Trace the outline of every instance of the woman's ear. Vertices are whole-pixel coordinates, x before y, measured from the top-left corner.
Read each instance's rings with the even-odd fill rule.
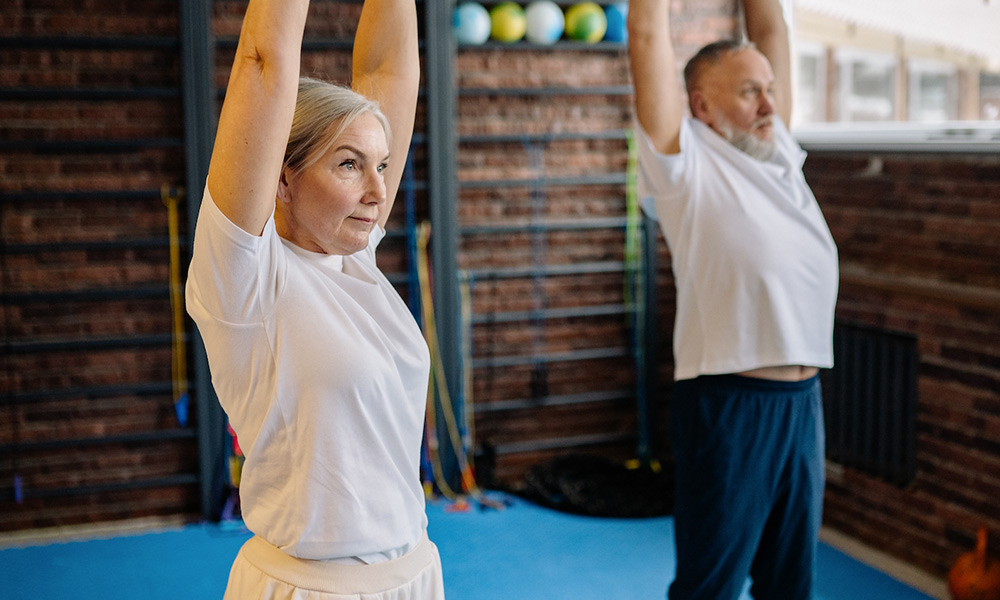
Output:
[[[278,200],[287,203],[291,201],[291,192],[288,181],[289,177],[289,169],[283,166],[279,179],[277,190],[277,196]]]

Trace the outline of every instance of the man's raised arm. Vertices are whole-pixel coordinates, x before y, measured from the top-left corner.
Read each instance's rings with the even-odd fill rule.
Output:
[[[675,154],[680,151],[679,138],[680,127],[684,114],[684,94],[680,85],[675,62],[675,55],[670,33],[669,0],[631,0],[627,20],[630,65],[635,93],[635,104],[638,121],[651,140],[657,151],[666,154]]]
[[[775,77],[774,92],[775,111],[786,125],[790,124],[792,109],[791,52],[788,26],[785,20],[780,0],[743,0],[744,16],[748,38],[769,61]]]

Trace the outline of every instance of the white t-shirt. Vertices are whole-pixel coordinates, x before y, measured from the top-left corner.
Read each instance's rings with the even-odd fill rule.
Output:
[[[375,265],[375,249],[385,232],[376,227],[366,249],[347,257],[312,253],[279,238],[272,215],[260,237],[248,234],[224,217],[206,190],[197,225],[186,295],[188,309],[204,339],[214,386],[246,456],[240,487],[242,513],[248,529],[292,556],[310,559],[360,558],[372,563],[399,555],[420,542],[427,525],[419,465],[429,371],[429,352],[418,326],[399,295]]]
[[[778,150],[774,159],[763,163],[735,147],[701,121],[685,117],[680,130],[680,154],[659,154],[637,124],[640,171],[638,190],[645,213],[658,219],[671,252],[677,293],[674,339],[675,379],[682,380],[705,374],[735,373],[768,366],[801,365],[829,368],[833,365],[832,334],[839,275],[837,249],[819,207],[801,172],[806,155],[776,117],[774,129]]]

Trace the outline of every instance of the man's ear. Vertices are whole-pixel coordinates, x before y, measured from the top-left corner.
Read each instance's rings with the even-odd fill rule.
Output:
[[[693,117],[707,124],[711,124],[711,118],[708,101],[704,93],[697,89],[691,91],[689,95],[689,104]]]

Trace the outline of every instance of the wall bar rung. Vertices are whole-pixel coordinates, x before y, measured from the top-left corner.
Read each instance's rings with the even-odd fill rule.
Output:
[[[13,292],[0,295],[4,304],[32,304],[44,302],[62,303],[92,301],[125,300],[156,298],[169,299],[169,286],[164,285],[119,289],[110,288],[75,290],[64,290],[45,292]]]
[[[492,224],[488,225],[469,225],[461,228],[461,235],[481,235],[502,234],[527,232],[564,231],[604,229],[619,229],[627,226],[627,217],[611,217],[609,218],[587,219],[580,219],[568,221],[557,221],[557,220],[537,222]]]
[[[568,264],[552,264],[536,266],[501,268],[468,269],[464,272],[465,276],[472,280],[480,280],[503,279],[543,276],[558,276],[588,274],[624,272],[625,266],[623,261],[607,261],[605,262],[595,262]]]
[[[90,495],[163,487],[173,487],[187,485],[195,485],[199,483],[199,478],[197,474],[179,474],[166,477],[143,480],[135,480],[117,483],[61,488],[36,489],[26,486],[23,492],[24,500],[30,500],[44,498]],[[8,496],[13,495],[8,492]]]
[[[499,412],[511,410],[530,409],[545,406],[560,406],[612,401],[631,400],[635,394],[635,390],[613,390],[574,394],[545,396],[537,398],[525,398],[497,401],[485,403],[478,403],[474,405],[474,412]]]
[[[72,448],[113,444],[135,444],[160,442],[183,439],[190,439],[195,437],[195,430],[184,428],[152,431],[99,437],[29,441],[0,445],[0,454],[27,451]]]
[[[543,177],[531,179],[468,180],[458,182],[459,189],[477,189],[523,187],[527,188],[541,185],[550,186],[597,185],[625,185],[627,180],[625,173],[606,173],[595,175],[584,175],[568,177]]]
[[[615,140],[626,141],[626,131],[621,129],[592,132],[555,132],[547,133],[503,134],[462,135],[458,137],[459,143],[471,144],[476,143],[539,143],[563,141]]]
[[[630,95],[634,92],[632,86],[598,86],[596,87],[528,87],[486,88],[462,88],[457,91],[460,96],[575,96],[598,95],[608,96],[625,95]]]
[[[631,350],[624,348],[596,348],[543,354],[500,356],[473,358],[472,363],[472,368],[487,368],[504,367],[530,364],[591,360],[608,358],[631,357]]]
[[[550,308],[538,310],[518,311],[486,313],[473,314],[471,321],[477,325],[525,321],[535,321],[541,319],[554,319],[588,317],[626,314],[627,310],[624,304],[615,304],[611,305],[587,306],[565,308]]]
[[[530,452],[602,445],[609,445],[619,443],[634,443],[636,438],[635,434],[622,434],[612,433],[610,434],[597,434],[535,440],[531,440],[520,442],[500,443],[495,446],[496,454],[500,455]]]
[[[45,153],[109,153],[130,152],[151,148],[176,148],[182,146],[182,140],[178,138],[135,138],[131,139],[113,140],[108,139],[98,140],[14,140],[0,141],[0,151],[19,151]]]
[[[158,396],[173,393],[173,383],[170,381],[159,382],[96,386],[86,386],[15,392],[10,392],[0,397],[0,405],[7,405],[55,400],[67,398],[90,398],[99,397],[103,398],[127,396]]]
[[[7,346],[14,354],[22,354],[42,352],[58,352],[88,350],[104,350],[125,348],[165,346],[169,345],[173,339],[172,334],[147,335],[122,337],[66,339],[19,341],[8,341]]]
[[[23,88],[0,88],[0,96],[6,100],[31,101],[102,101],[156,99],[180,99],[180,91],[176,88],[153,87],[131,88]]]
[[[101,50],[126,50],[131,49],[140,50],[153,49],[176,50],[178,46],[178,40],[174,37],[151,36],[111,37],[54,36],[2,36],[0,40],[0,48],[56,50],[96,49]]]

